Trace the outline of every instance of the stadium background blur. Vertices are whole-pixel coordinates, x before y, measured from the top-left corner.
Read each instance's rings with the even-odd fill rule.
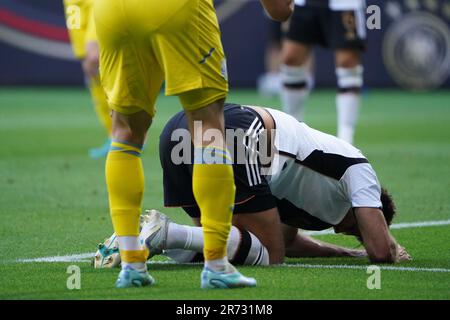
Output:
[[[450,88],[450,2],[443,0],[392,0],[388,1],[375,0],[367,1],[367,5],[377,5],[380,9],[381,29],[368,30],[367,52],[364,56],[365,77],[365,86],[369,88],[378,87],[395,87],[400,85],[407,88],[424,89],[439,87]],[[65,27],[65,22],[62,1],[42,0],[1,0],[0,8],[0,85],[66,86],[75,85],[83,85],[83,78],[79,62],[74,59]],[[227,56],[231,88],[254,87],[258,78],[264,71],[264,52],[268,35],[268,26],[267,19],[258,1],[248,0],[215,1],[222,30],[223,42]],[[316,53],[316,87],[335,87],[335,78],[333,60],[329,51],[318,49]]]

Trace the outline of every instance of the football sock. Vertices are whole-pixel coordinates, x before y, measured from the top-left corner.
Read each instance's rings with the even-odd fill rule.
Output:
[[[117,238],[119,245],[122,263],[122,268],[129,266],[134,269],[138,271],[146,271],[146,263],[141,261],[142,259],[142,248],[139,242],[139,238],[135,236],[118,236]]]
[[[198,252],[189,250],[181,249],[169,249],[164,251],[163,255],[168,257],[178,263],[204,263],[204,259],[203,254]]]
[[[338,93],[336,97],[337,119],[337,136],[342,139],[350,143],[353,143],[354,134],[358,118],[360,102],[360,93],[363,83],[363,66],[357,66],[353,68],[337,68],[336,73],[338,85]]]
[[[308,72],[306,68],[302,66],[298,67],[283,65],[281,67],[282,80],[283,84],[281,92],[281,98],[283,107],[283,111],[295,117],[300,121],[304,121],[304,104],[309,95],[308,76]]]
[[[124,266],[128,263],[134,263],[137,268],[142,267],[146,260],[148,253],[140,247],[138,238],[139,234],[139,218],[141,210],[141,205],[144,189],[144,175],[140,155],[141,151],[141,147],[124,142],[113,141],[106,160],[106,182],[109,195],[109,201],[111,217],[115,232],[118,236],[121,258]]]
[[[89,87],[91,94],[94,106],[95,111],[99,120],[108,133],[108,136],[111,136],[112,128],[112,120],[110,115],[111,109],[110,109],[107,101],[106,96],[98,78],[91,78],[89,81]]]
[[[347,93],[341,93],[337,94],[336,98],[337,118],[337,137],[346,141],[351,144],[353,143],[354,135],[358,117],[360,101],[360,95],[356,93],[349,92]]]
[[[193,169],[193,193],[201,212],[201,223],[203,228],[204,242],[203,252],[206,261],[224,259],[227,254],[226,249],[228,236],[230,231],[235,195],[235,189],[232,162],[232,160],[228,150],[217,147],[212,147],[195,148],[195,159]]]
[[[239,229],[232,225],[229,235],[227,246],[227,255],[232,263],[236,265],[269,265],[269,260],[268,251],[255,235],[248,231]],[[193,227],[170,222],[168,228],[166,243],[165,249],[171,250],[176,249],[183,249],[201,253],[203,250],[203,231],[201,227]],[[191,262],[189,259],[190,256],[185,253],[179,252],[178,256],[171,257],[178,262]],[[191,259],[197,257],[196,255],[192,255]],[[176,258],[184,260],[178,261]]]

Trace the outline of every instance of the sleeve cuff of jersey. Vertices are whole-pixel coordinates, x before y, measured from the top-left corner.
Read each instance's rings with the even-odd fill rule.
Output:
[[[352,202],[352,208],[361,208],[365,207],[370,208],[382,208],[382,204],[381,201],[375,201],[373,202]]]

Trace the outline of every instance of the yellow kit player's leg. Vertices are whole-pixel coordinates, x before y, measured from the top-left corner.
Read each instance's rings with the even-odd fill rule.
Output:
[[[154,1],[95,0],[94,9],[97,34],[100,46],[100,72],[102,84],[106,94],[108,103],[112,110],[112,133],[113,141],[106,162],[106,177],[109,196],[111,216],[115,232],[118,236],[119,248],[123,263],[116,285],[120,288],[152,284],[154,280],[147,273],[146,261],[148,254],[139,242],[139,217],[144,189],[144,174],[140,157],[140,147],[143,143],[155,111],[154,105],[165,75],[156,60],[149,42],[150,35],[140,29],[144,21],[155,21],[148,16],[160,13],[153,10],[142,10],[141,6]],[[137,9],[136,13],[147,15],[146,19],[141,21],[132,16],[128,19],[125,10]]]
[[[124,156],[111,154],[107,160],[107,180],[114,228],[118,234],[120,252],[138,250],[137,237],[131,232],[138,229],[137,211],[140,207],[143,189],[143,173],[138,160],[129,158],[138,150],[130,149],[133,144],[142,144],[155,111],[156,98],[164,79],[167,95],[178,95],[188,115],[191,128],[194,120],[202,121],[204,129],[217,129],[223,134],[212,149],[204,148],[210,143],[202,139],[204,131],[193,133],[195,147],[213,157],[228,158],[227,151],[219,148],[225,146],[224,137],[223,103],[228,87],[226,76],[225,59],[220,39],[220,32],[212,0],[95,0],[94,5],[96,28],[100,46],[100,71],[102,83],[113,113],[113,138],[117,140],[113,147],[127,148]],[[252,279],[244,277],[229,264],[226,255],[226,244],[231,224],[231,215],[235,189],[231,164],[198,163],[194,164],[194,192],[200,207],[205,230],[206,266],[202,276],[202,288],[224,287],[231,288],[242,286],[253,286],[257,283]],[[127,262],[135,269],[146,268],[143,262]],[[139,261],[139,255],[129,254],[129,260]],[[126,279],[127,270],[122,270],[119,281]],[[121,141],[123,145],[117,145],[117,141]]]
[[[217,271],[224,271],[228,265],[226,245],[231,225],[235,188],[232,166],[223,161],[229,151],[221,149],[225,144],[223,139],[224,129],[222,105],[228,89],[225,57],[221,43],[219,27],[212,0],[199,0],[191,2],[181,11],[172,18],[176,21],[186,21],[181,31],[177,33],[163,33],[172,26],[168,24],[162,26],[162,34],[156,34],[154,42],[156,55],[166,71],[166,94],[179,95],[181,103],[187,113],[196,150],[200,154],[212,152],[218,158],[218,165],[200,161],[193,164],[193,192],[201,212],[201,219],[204,235],[204,252],[206,265]],[[210,142],[202,140],[203,132],[208,129],[215,129],[222,133],[221,141],[215,141],[216,145],[211,148],[203,148]],[[203,129],[197,132],[193,131],[193,121],[201,121]]]
[[[99,120],[109,136],[111,136],[112,131],[112,127],[111,110],[109,107],[103,88],[98,78],[91,78],[89,83],[89,87],[94,105],[95,111]]]
[[[214,157],[220,164],[209,164],[200,160],[194,163],[193,170],[193,192],[197,203],[201,211],[201,223],[203,228],[204,240],[204,256],[207,261],[222,259],[227,256],[226,247],[227,242],[232,220],[232,216],[235,194],[235,187],[234,183],[233,170],[230,157],[228,155],[228,151],[220,148],[210,147],[198,148],[195,151],[199,154],[205,154],[205,157],[211,158],[211,153],[215,153]]]
[[[195,158],[193,168],[193,193],[201,213],[201,223],[203,228],[205,267],[201,276],[201,288],[224,288],[251,287],[256,285],[256,280],[242,275],[228,262],[226,247],[232,221],[232,215],[235,197],[235,188],[232,164],[232,158],[226,147],[224,136],[223,101],[222,96],[224,91],[208,88],[185,92],[179,97],[186,111],[195,148]],[[221,98],[202,108],[196,108],[207,100]],[[201,127],[196,126],[196,121],[200,121]],[[213,140],[209,134],[214,135]]]
[[[111,213],[114,228],[118,236],[135,236],[139,235],[139,216],[141,212],[141,205],[144,189],[144,176],[141,159],[141,148],[124,142],[123,143],[113,140],[111,144],[111,148],[106,161],[106,183],[107,183]]]
[[[107,156],[105,173],[108,192],[111,216],[115,232],[118,237],[119,244],[122,263],[122,270],[117,281],[116,286],[120,288],[124,288],[132,286],[142,286],[154,284],[154,280],[148,275],[145,263],[148,255],[148,251],[142,248],[139,242],[137,241],[139,233],[139,219],[144,188],[144,177],[141,159],[141,147],[124,142],[112,141],[111,145],[111,149]]]

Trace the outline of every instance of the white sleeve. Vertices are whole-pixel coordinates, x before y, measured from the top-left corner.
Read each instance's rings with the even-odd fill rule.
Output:
[[[347,196],[353,207],[370,207],[381,208],[382,206],[381,199],[381,188],[375,172],[369,163],[361,163],[349,167],[341,180],[342,183]]]

